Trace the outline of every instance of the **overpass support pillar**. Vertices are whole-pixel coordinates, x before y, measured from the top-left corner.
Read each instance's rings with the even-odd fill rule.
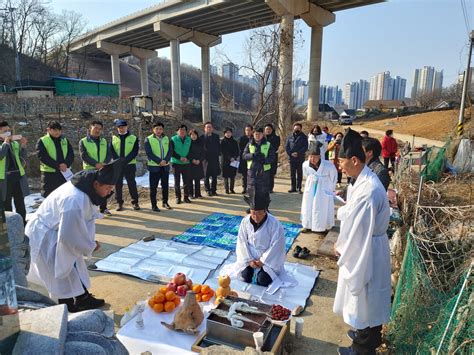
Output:
[[[117,54],[112,54],[111,57],[111,64],[112,78],[112,82],[119,85],[119,91],[121,97],[121,83],[120,68],[120,64],[119,55]]]
[[[321,64],[322,50],[323,26],[313,26],[311,29],[310,63],[309,71],[308,92],[307,115],[306,119],[309,121],[316,120],[318,115],[319,107],[320,85]]]
[[[310,64],[307,117],[307,120],[316,120],[319,109],[319,97],[320,83],[322,44],[323,27],[335,22],[335,15],[332,13],[314,4],[307,0],[265,0],[275,13],[282,18],[281,26],[283,33],[285,25],[287,15],[300,16],[311,29],[311,41]],[[280,102],[279,111],[280,123],[282,118],[281,114],[284,114],[282,104],[286,106],[288,110],[286,118],[289,122],[291,113],[291,107],[293,100],[291,93],[291,70],[290,68],[289,77],[290,88],[288,97],[288,91],[284,91],[284,87],[280,86],[283,90],[280,91]],[[283,58],[284,52],[289,50],[289,48],[284,49],[281,44],[280,53],[280,66],[284,66],[282,62]],[[284,75],[280,79],[284,85]],[[286,74],[280,70],[280,75]],[[292,55],[291,57],[291,66],[292,64]]]
[[[281,17],[280,40],[279,70],[279,102],[278,106],[279,127],[281,132],[284,132],[291,124],[292,106],[293,102],[292,91],[292,77],[293,55],[294,18],[293,14],[286,14]]]
[[[145,96],[149,95],[148,69],[148,60],[157,56],[157,52],[155,51],[132,47],[131,50],[131,54],[136,57],[140,60],[140,66],[141,88],[141,94]]]
[[[172,110],[178,113],[178,116],[181,116],[182,112],[181,111],[181,93],[180,70],[180,64],[179,43],[180,42],[176,39],[170,41],[171,70],[171,80],[172,102]]]
[[[222,40],[220,36],[215,36],[195,31],[193,31],[193,36],[191,37],[191,41],[198,46],[201,47],[201,54],[202,90],[202,119],[203,123],[211,121],[210,96],[210,47],[221,43]]]

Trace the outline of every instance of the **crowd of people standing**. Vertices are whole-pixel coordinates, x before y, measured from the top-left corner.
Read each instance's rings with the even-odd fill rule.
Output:
[[[145,138],[144,145],[149,173],[149,192],[152,211],[159,212],[157,197],[158,187],[161,183],[161,208],[172,209],[169,203],[169,175],[173,173],[176,204],[191,203],[192,199],[203,198],[200,181],[204,180],[204,190],[208,197],[217,196],[217,178],[222,174],[225,194],[236,194],[236,174],[241,173],[241,193],[245,195],[256,194],[269,196],[274,190],[279,158],[281,139],[271,123],[256,128],[249,124],[244,129],[243,135],[236,139],[232,128],[225,127],[222,138],[214,132],[214,126],[210,121],[204,124],[202,134],[196,129],[189,130],[185,124],[178,125],[173,136],[165,135],[165,125],[161,122],[154,122],[149,136]],[[79,151],[83,170],[100,170],[106,163],[120,158],[124,158],[124,165],[115,187],[116,211],[124,210],[123,179],[127,182],[133,210],[140,210],[138,190],[135,179],[137,158],[140,144],[138,137],[129,131],[127,121],[118,118],[114,122],[116,131],[109,143],[103,135],[103,123],[97,119],[90,123],[87,135],[79,141]],[[336,169],[338,187],[342,182],[342,169],[338,158],[341,143],[344,136],[342,132],[330,133],[328,127],[314,126],[306,136],[301,123],[294,123],[292,132],[283,144],[289,161],[291,183],[289,193],[302,193],[303,165],[309,153],[317,150],[322,160],[330,161]],[[70,169],[74,159],[74,150],[68,138],[63,135],[61,123],[53,120],[48,123],[45,134],[37,141],[36,150],[40,163],[42,194],[45,198],[72,176]],[[13,198],[18,213],[26,220],[26,212],[23,199],[29,192],[24,168],[26,139],[13,140],[7,132],[11,131],[7,122],[0,122],[0,186],[4,186],[1,196],[7,210],[12,210],[11,202]],[[381,143],[362,130],[363,146],[371,155],[367,165],[377,172],[386,189],[390,180],[388,170],[389,163],[394,167],[397,144],[390,129]],[[100,206],[100,212],[106,215],[111,214],[105,201]],[[383,156],[383,163],[378,159]]]

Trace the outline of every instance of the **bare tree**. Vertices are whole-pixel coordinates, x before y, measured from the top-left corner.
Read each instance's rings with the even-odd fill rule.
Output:
[[[66,74],[68,73],[69,65],[71,43],[76,39],[82,34],[87,23],[81,14],[71,11],[63,10],[60,23],[63,30],[61,40],[61,44],[63,48],[65,57],[64,62],[64,66],[63,70]]]
[[[418,105],[419,106],[424,109],[428,109],[432,108],[439,102],[442,97],[441,92],[441,90],[434,90],[436,91],[428,92],[422,92],[416,95],[415,99]]]

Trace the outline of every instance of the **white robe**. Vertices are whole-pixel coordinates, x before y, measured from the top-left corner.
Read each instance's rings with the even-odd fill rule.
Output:
[[[337,182],[337,171],[333,163],[325,160],[321,160],[320,165],[317,171],[311,167],[308,160],[303,163],[303,175],[306,179],[301,209],[301,219],[303,227],[316,232],[323,232],[332,228],[335,224],[334,211],[334,200],[333,193],[335,190]]]
[[[95,239],[95,219],[102,217],[98,210],[97,206],[93,205],[88,195],[74,186],[71,182],[67,182],[51,193],[43,202],[38,210],[29,221],[25,228],[25,233],[29,238],[31,250],[31,263],[28,277],[28,281],[44,286],[52,298],[69,298],[78,296],[84,293],[83,285],[88,289],[90,285],[89,275],[83,256],[91,256],[96,246]]]
[[[390,317],[391,278],[390,253],[388,238],[386,232],[389,223],[390,211],[388,200],[385,190],[378,178],[366,165],[353,185],[349,185],[347,193],[347,203],[338,210],[337,216],[341,221],[340,233],[335,246],[340,255],[338,262],[339,272],[335,301],[333,309],[335,313],[342,315],[345,322],[355,328],[360,329],[377,326],[388,322]]]
[[[260,260],[263,264],[263,269],[272,279],[272,283],[269,287],[275,292],[279,287],[292,287],[297,285],[297,280],[287,273],[284,266],[286,255],[284,229],[281,223],[269,213],[267,219],[256,232],[250,221],[250,215],[245,216],[240,225],[238,235],[236,250],[237,259],[236,263],[231,264],[222,269],[221,274],[227,274],[232,278],[242,279],[241,273],[249,264],[253,260]]]

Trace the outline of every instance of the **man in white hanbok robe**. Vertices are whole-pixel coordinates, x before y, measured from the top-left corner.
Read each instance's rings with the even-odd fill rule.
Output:
[[[297,285],[297,281],[293,277],[286,273],[284,266],[286,255],[284,230],[282,225],[274,216],[267,212],[269,200],[266,194],[258,195],[246,199],[250,206],[250,214],[243,218],[239,228],[236,250],[237,261],[221,271],[233,278],[237,278],[249,283],[254,283],[258,285],[271,288],[273,293],[281,287],[292,287]]]
[[[100,171],[95,170],[83,171],[75,175],[72,180],[60,186],[47,197],[25,227],[25,234],[29,237],[31,252],[31,263],[28,278],[30,282],[44,286],[48,291],[51,298],[58,299],[59,304],[66,304],[70,313],[99,307],[104,304],[104,300],[93,297],[87,290],[90,286],[89,276],[84,257],[90,257],[99,246],[95,239],[95,219],[103,217],[98,210],[98,206],[111,195],[117,178],[119,174],[122,160],[113,163],[105,165]]]
[[[306,179],[301,208],[301,219],[303,228],[302,232],[304,233],[312,231],[317,232],[324,232],[332,228],[335,224],[334,211],[334,200],[333,193],[335,190],[337,182],[337,170],[332,162],[320,158],[322,153],[318,147],[308,153],[308,159],[303,165],[303,175]]]
[[[361,138],[359,134],[349,129],[348,133],[344,136],[339,156],[342,168],[347,175],[353,178],[348,188],[346,204],[338,209],[337,217],[341,220],[340,234],[334,248],[338,258],[339,274],[333,311],[343,316],[345,322],[358,330],[347,332],[353,340],[351,348],[339,348],[339,354],[375,354],[375,349],[381,345],[381,334],[382,324],[387,323],[390,317],[391,283],[390,250],[386,231],[388,227],[390,212],[387,196],[384,188],[377,176],[364,164],[365,158],[361,143]]]

